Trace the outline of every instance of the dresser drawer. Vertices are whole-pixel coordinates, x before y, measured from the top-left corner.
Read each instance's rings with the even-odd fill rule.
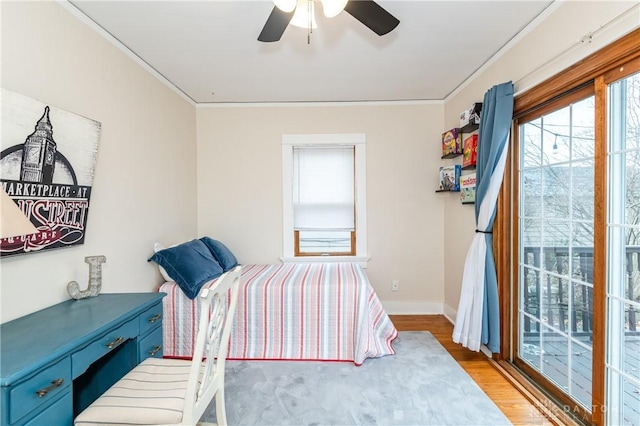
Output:
[[[51,425],[62,426],[67,425],[71,426],[73,423],[73,402],[71,393],[68,392],[53,404],[28,422],[23,425],[26,426],[36,426]]]
[[[162,358],[163,354],[162,345],[162,328],[158,328],[147,336],[139,341],[139,362],[141,362],[145,359],[149,357]]]
[[[127,340],[138,336],[138,326],[139,328],[138,317],[109,332],[89,345],[79,351],[71,355],[72,367],[72,378],[76,378],[86,371],[89,366],[95,361],[122,344]]]
[[[158,303],[144,312],[139,315],[139,325],[140,335],[144,335],[148,331],[161,324],[163,311],[162,303]]]
[[[38,409],[41,406],[51,401],[62,392],[69,392],[71,381],[71,365],[69,357],[65,357],[53,365],[41,371],[34,376],[21,383],[16,385],[10,390],[9,405],[9,419],[10,423],[15,423],[27,414]]]

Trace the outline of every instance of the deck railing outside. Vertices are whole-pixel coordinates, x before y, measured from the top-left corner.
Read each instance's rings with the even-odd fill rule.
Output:
[[[592,383],[593,279],[593,247],[525,247],[523,260],[526,265],[523,275],[522,309],[529,314],[523,316],[521,327],[521,351],[519,356],[588,410],[592,406],[591,387]],[[619,368],[630,377],[637,377],[640,360],[640,314],[635,306],[626,303],[624,322],[624,346],[618,350],[624,354]],[[640,246],[628,246],[625,253],[624,298],[640,303]],[[620,407],[624,406],[624,424],[640,425],[640,388],[630,380],[622,380],[623,392],[619,397]]]
[[[593,247],[524,247],[523,262],[533,268],[526,268],[522,298],[524,310],[542,322],[553,326],[564,332],[571,330],[573,335],[590,336],[593,325],[593,289],[586,285],[571,281],[567,277],[586,283],[593,284]],[[640,246],[627,246],[626,251],[625,295],[628,300],[640,301],[640,250]],[[628,305],[625,311],[625,333],[634,334],[640,331],[640,313],[632,306]],[[539,333],[539,324],[524,315],[524,333]]]

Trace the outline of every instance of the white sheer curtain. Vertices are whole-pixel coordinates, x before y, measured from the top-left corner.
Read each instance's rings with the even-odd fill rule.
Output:
[[[484,233],[487,229],[496,206],[507,157],[508,145],[505,143],[495,170],[491,175],[491,179],[486,194],[481,203],[477,221],[477,231],[467,253],[463,275],[461,294],[453,334],[453,341],[478,352],[481,346],[482,318],[484,297],[486,253],[487,249],[486,240]]]

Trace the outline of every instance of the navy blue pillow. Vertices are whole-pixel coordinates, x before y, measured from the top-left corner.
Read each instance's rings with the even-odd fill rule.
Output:
[[[222,243],[209,237],[203,237],[199,239],[206,245],[218,262],[225,272],[226,272],[238,265],[237,259],[231,251]]]
[[[194,240],[172,247],[161,250],[155,253],[148,261],[152,261],[163,267],[166,271],[176,282],[187,296],[191,299],[195,298],[204,284],[209,281],[222,275],[223,271],[222,267],[213,256],[211,252],[202,241],[195,239]]]

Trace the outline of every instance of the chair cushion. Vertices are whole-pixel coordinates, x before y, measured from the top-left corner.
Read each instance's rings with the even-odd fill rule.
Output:
[[[191,360],[147,358],[121,379],[88,407],[75,419],[74,425],[109,424],[141,424],[152,425],[181,423],[187,384],[191,364]],[[135,386],[130,385],[135,382]]]

